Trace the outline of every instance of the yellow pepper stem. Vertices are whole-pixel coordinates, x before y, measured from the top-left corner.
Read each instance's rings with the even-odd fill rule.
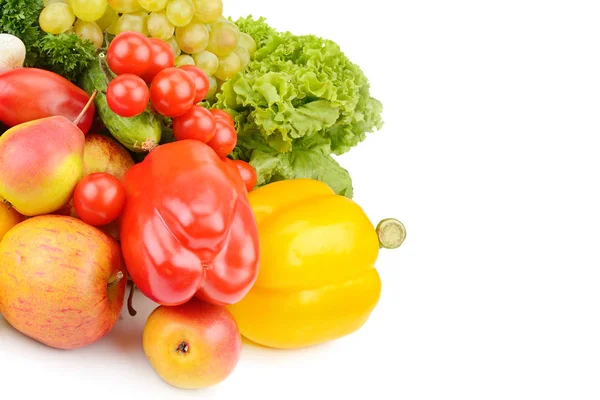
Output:
[[[376,232],[380,243],[380,248],[391,249],[395,249],[400,247],[406,238],[406,230],[404,225],[399,220],[392,218],[388,218],[379,222],[376,228]]]

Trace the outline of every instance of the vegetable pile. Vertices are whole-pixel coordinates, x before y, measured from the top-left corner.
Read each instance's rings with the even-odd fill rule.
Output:
[[[397,249],[407,235],[401,222],[389,217],[374,226],[365,211],[354,201],[351,176],[332,156],[345,154],[382,126],[382,104],[371,96],[368,79],[334,42],[311,35],[299,36],[271,28],[263,18],[225,18],[222,0],[63,0],[33,1],[0,0],[0,313],[18,332],[53,348],[74,349],[92,345],[112,331],[125,304],[131,316],[137,315],[132,301],[135,290],[157,305],[141,331],[142,349],[156,374],[171,386],[188,389],[212,386],[224,381],[239,364],[243,337],[273,349],[294,349],[317,345],[352,334],[365,324],[380,298],[381,284],[375,265],[381,249]]]

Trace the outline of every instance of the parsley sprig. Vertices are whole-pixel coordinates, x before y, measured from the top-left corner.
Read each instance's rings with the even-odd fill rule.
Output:
[[[54,72],[72,81],[76,81],[79,76],[96,57],[96,51],[91,41],[83,40],[77,35],[64,33],[59,35],[47,34],[41,30],[38,21],[39,16],[44,6],[42,0],[0,0],[0,33],[8,33],[20,38],[24,42],[26,49],[26,55],[25,66],[46,69]]]

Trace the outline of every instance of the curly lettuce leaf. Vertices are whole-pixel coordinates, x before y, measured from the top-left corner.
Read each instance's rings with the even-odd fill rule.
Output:
[[[264,18],[254,19],[250,16],[235,21],[240,30],[252,36],[257,44],[257,50],[248,66],[244,70],[222,84],[220,93],[205,105],[226,110],[234,117],[238,134],[238,144],[232,157],[250,162],[257,170],[259,187],[268,183],[284,179],[311,178],[325,182],[339,194],[352,198],[352,182],[349,174],[331,155],[342,155],[366,139],[368,133],[382,128],[382,104],[371,96],[369,81],[359,66],[351,62],[335,42],[312,35],[297,36],[289,32],[280,33],[267,25]]]
[[[352,180],[348,172],[331,156],[328,142],[322,140],[318,141],[307,140],[298,144],[293,152],[279,153],[270,148],[264,141],[255,136],[240,138],[238,146],[233,154],[233,158],[246,160],[257,170],[257,188],[275,181],[299,179],[315,179],[326,183],[337,194],[352,198],[353,192]]]
[[[243,121],[251,121],[272,148],[280,152],[293,151],[295,142],[311,136],[319,136],[330,141],[332,153],[341,155],[366,139],[368,133],[381,128],[383,124],[381,116],[383,109],[382,104],[370,95],[370,88],[368,80],[358,65],[351,62],[335,42],[312,35],[296,36],[289,32],[279,33],[266,25],[263,18],[256,20],[249,17],[235,21],[241,31],[253,36],[258,45],[258,49],[249,65],[244,71],[222,85],[222,92],[217,96],[216,107],[229,109],[243,115]]]
[[[256,20],[252,19],[252,15],[247,18],[241,18],[236,21],[234,21],[230,17],[229,19],[236,24],[241,31],[246,33],[253,37],[253,38],[257,44],[257,48],[263,47],[272,37],[277,32],[265,22],[267,20],[263,17],[261,17]]]

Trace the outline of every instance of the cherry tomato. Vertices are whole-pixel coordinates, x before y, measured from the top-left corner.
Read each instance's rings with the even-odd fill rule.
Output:
[[[216,120],[220,120],[219,119],[223,120],[229,124],[233,126],[235,126],[235,124],[233,118],[230,114],[223,110],[215,108],[214,108],[209,111],[212,113]]]
[[[124,117],[133,117],[143,112],[148,105],[150,97],[149,89],[145,81],[141,78],[132,74],[123,74],[112,80],[108,86],[106,96],[108,105],[113,112],[118,115]]]
[[[229,124],[221,120],[216,120],[216,129],[214,137],[207,143],[217,154],[220,157],[225,157],[231,153],[234,149],[237,143],[237,134],[235,128]]]
[[[162,40],[155,38],[150,38],[149,40],[152,51],[152,60],[149,68],[142,77],[146,82],[151,83],[155,76],[164,69],[174,67],[174,63],[175,59],[174,54],[169,44]]]
[[[125,189],[121,182],[113,176],[107,173],[93,173],[82,178],[75,188],[73,196],[73,202],[76,213],[86,223],[93,226],[104,226],[114,221],[120,214],[124,206],[126,194]]]
[[[164,116],[174,118],[181,116],[190,110],[194,104],[196,93],[195,85],[193,79],[183,70],[179,68],[174,67],[164,69],[157,74],[153,80],[150,88],[152,105],[156,111]]]
[[[207,143],[214,137],[216,130],[216,122],[212,114],[205,108],[200,106],[194,105],[191,110],[179,117],[173,119],[173,133],[177,141],[178,140],[193,139]]]
[[[116,75],[127,74],[127,73],[141,76],[149,69],[152,62],[152,48],[149,39],[141,33],[131,31],[127,31],[116,36],[112,41],[107,51],[107,62],[109,67]]]
[[[194,102],[198,103],[204,100],[206,97],[210,88],[210,84],[209,80],[207,76],[202,69],[192,65],[183,65],[179,67],[179,68],[187,72],[191,76],[194,81],[196,89],[196,96]]]
[[[233,164],[235,164],[245,184],[249,193],[256,185],[257,181],[257,174],[255,169],[248,163],[244,161],[240,160],[233,160]]]

